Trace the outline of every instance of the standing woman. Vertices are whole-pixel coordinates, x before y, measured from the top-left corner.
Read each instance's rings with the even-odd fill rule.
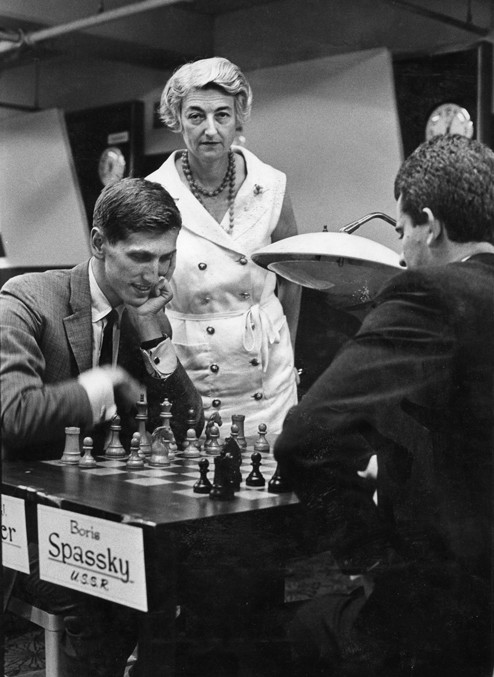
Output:
[[[293,351],[300,304],[300,288],[257,266],[249,259],[252,252],[272,242],[298,234],[291,203],[286,193],[286,175],[264,163],[248,150],[232,145],[237,132],[249,117],[252,99],[251,87],[240,69],[225,58],[214,57],[187,64],[178,69],[166,84],[161,98],[160,113],[162,119],[171,130],[182,134],[186,149],[174,152],[161,167],[147,178],[162,184],[176,200],[182,216],[183,226],[179,236],[176,270],[172,279],[173,299],[166,308],[172,324],[174,343],[181,361],[202,397],[206,419],[217,410],[228,426],[233,414],[245,414],[245,435],[255,435],[259,423],[267,423],[269,433],[279,433],[286,412],[297,400]]]

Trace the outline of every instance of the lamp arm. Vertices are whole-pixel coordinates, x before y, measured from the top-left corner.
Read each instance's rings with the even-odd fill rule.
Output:
[[[352,222],[341,228],[340,228],[338,232],[342,232],[350,234],[354,232],[362,225],[367,222],[376,218],[380,218],[390,224],[394,227],[396,224],[396,220],[384,213],[380,212],[373,212],[364,216],[357,220]]]

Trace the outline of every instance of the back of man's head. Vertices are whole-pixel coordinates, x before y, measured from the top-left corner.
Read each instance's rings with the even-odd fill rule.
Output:
[[[421,144],[403,163],[396,177],[394,189],[396,200],[401,196],[401,209],[410,216],[416,225],[425,223],[427,216],[422,210],[429,208],[437,219],[441,221],[446,229],[449,239],[456,242],[487,242],[494,243],[494,152],[485,145],[477,141],[457,135],[441,135]]]
[[[154,232],[163,233],[173,229],[179,230],[182,224],[180,213],[173,199],[163,186],[157,183],[138,178],[126,178],[108,185],[103,189],[96,202],[93,214],[93,227],[98,227],[111,243],[126,239],[132,232]]]

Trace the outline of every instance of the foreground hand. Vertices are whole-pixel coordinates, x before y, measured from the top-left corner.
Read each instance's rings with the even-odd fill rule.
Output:
[[[126,410],[135,405],[139,398],[142,391],[142,387],[137,380],[132,377],[126,370],[119,366],[112,367],[108,365],[100,368],[108,376],[112,383],[115,394],[115,399],[118,400],[117,405],[123,405]]]

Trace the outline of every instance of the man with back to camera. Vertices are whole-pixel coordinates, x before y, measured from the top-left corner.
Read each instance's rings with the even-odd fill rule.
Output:
[[[392,278],[384,287],[355,337],[347,342],[330,365],[286,419],[274,451],[281,468],[312,515],[325,527],[331,549],[344,572],[363,575],[364,586],[345,598],[317,598],[300,609],[289,628],[303,675],[451,677],[492,677],[492,579],[494,303],[494,152],[479,142],[458,136],[439,136],[421,145],[402,165],[394,182],[398,217],[396,231],[402,241],[402,262],[408,270]],[[359,473],[373,454],[378,454],[377,500]]]
[[[23,275],[10,279],[0,291],[0,324],[2,328],[0,379],[2,410],[2,442],[4,459],[32,459],[60,458],[65,445],[65,426],[79,426],[82,434],[95,436],[95,453],[101,453],[105,427],[118,409],[122,424],[122,439],[127,448],[131,433],[137,429],[135,404],[144,386],[147,394],[150,431],[159,424],[160,404],[166,396],[172,403],[172,424],[178,444],[185,439],[190,408],[194,410],[197,434],[202,430],[203,416],[201,399],[177,358],[170,338],[171,328],[164,309],[171,297],[169,282],[174,270],[177,236],[181,226],[181,217],[173,199],[161,185],[140,179],[125,179],[105,187],[96,202],[91,233],[91,259],[70,269]],[[37,562],[34,558],[30,576],[17,575],[16,590],[48,611],[65,614],[66,632],[62,659],[64,677],[72,677],[89,674],[104,677],[123,675],[126,661],[137,641],[136,614],[130,610],[38,580]],[[99,366],[109,311],[113,311],[112,345],[107,364]]]

